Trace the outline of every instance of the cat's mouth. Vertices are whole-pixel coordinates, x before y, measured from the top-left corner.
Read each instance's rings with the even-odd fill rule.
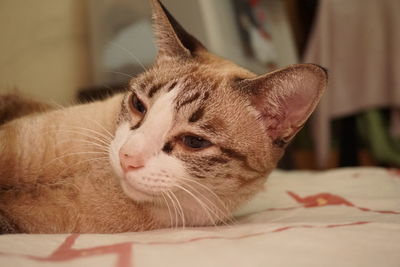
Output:
[[[134,200],[139,201],[153,201],[156,199],[163,197],[163,192],[170,190],[169,185],[160,183],[160,179],[154,179],[147,177],[143,177],[134,173],[126,172],[121,179],[121,185],[126,195],[127,195]]]
[[[132,184],[124,178],[123,184],[127,187],[127,189],[133,192],[136,192],[140,194],[144,195],[148,197],[154,197],[155,195],[155,193],[153,192],[149,192],[139,188],[136,186]]]
[[[121,179],[121,185],[123,190],[127,196],[134,200],[139,201],[149,201],[157,197],[157,193],[140,188],[139,188],[130,182],[129,182],[125,177]]]

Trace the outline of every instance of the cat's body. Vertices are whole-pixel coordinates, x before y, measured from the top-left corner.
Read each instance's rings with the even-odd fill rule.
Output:
[[[0,206],[14,225],[18,225],[18,230],[24,232],[97,232],[137,230],[141,229],[143,223],[134,219],[144,217],[135,215],[129,220],[123,220],[117,224],[110,221],[116,218],[121,219],[126,212],[136,210],[136,205],[127,199],[119,187],[110,166],[104,159],[92,162],[84,160],[92,158],[98,158],[100,154],[88,154],[80,152],[95,152],[99,151],[96,146],[88,143],[93,143],[93,138],[100,138],[90,130],[105,134],[105,130],[114,132],[116,127],[115,120],[120,108],[120,99],[113,98],[107,101],[77,106],[17,120],[4,126],[0,132],[0,140],[7,140],[7,144],[2,143],[2,152],[0,156],[0,183],[1,187]],[[103,226],[101,222],[93,218],[109,217],[110,226]],[[121,225],[124,221],[128,224],[132,223],[138,227]],[[101,124],[105,129],[100,128],[96,123]],[[69,142],[64,140],[75,140]],[[127,209],[123,207],[132,207]]]
[[[17,119],[0,127],[0,231],[7,232],[50,233],[71,232],[87,232],[106,233],[144,230],[182,225],[195,226],[208,225],[228,220],[233,210],[259,190],[283,153],[285,145],[296,133],[315,107],[326,85],[326,73],[316,65],[296,65],[271,74],[259,77],[229,62],[208,53],[198,41],[186,33],[157,1],[152,1],[159,46],[159,55],[153,67],[132,80],[128,92],[103,101],[50,111]]]

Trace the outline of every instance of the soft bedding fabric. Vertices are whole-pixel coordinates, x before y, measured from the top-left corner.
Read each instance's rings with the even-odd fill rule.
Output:
[[[10,235],[0,236],[0,266],[110,266],[114,267],[143,266],[305,266],[373,266],[400,267],[400,170],[373,168],[354,168],[319,172],[291,172],[275,171],[269,178],[265,190],[239,211],[236,224],[229,226],[198,228],[187,228],[183,230],[163,230],[147,232],[106,235],[83,234],[49,235]]]

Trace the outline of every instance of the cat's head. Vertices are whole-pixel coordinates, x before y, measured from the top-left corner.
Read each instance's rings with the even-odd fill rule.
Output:
[[[120,180],[124,192],[135,201],[148,202],[169,208],[181,206],[187,223],[193,225],[209,224],[230,215],[231,211],[262,188],[266,178],[283,154],[285,146],[300,129],[316,106],[326,85],[327,77],[324,69],[312,64],[294,65],[259,77],[230,62],[209,53],[203,45],[181,27],[158,0],[152,0],[154,26],[158,44],[159,52],[154,66],[131,81],[129,90],[122,103],[115,137],[110,148],[111,163]]]

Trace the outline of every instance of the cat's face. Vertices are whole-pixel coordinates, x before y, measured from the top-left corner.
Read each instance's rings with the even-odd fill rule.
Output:
[[[160,202],[172,192],[176,194],[182,205],[201,209],[200,204],[185,189],[207,204],[207,199],[220,206],[213,193],[225,201],[224,205],[230,208],[259,189],[268,172],[275,166],[277,159],[271,154],[273,150],[261,123],[257,118],[257,112],[246,98],[230,84],[234,73],[218,68],[230,68],[232,72],[236,67],[227,65],[211,67],[207,64],[200,64],[196,62],[179,62],[171,59],[156,66],[132,81],[130,91],[124,98],[115,138],[111,146],[111,162],[119,177],[125,193],[134,200]]]
[[[168,208],[180,205],[184,214],[195,214],[199,217],[190,221],[190,215],[186,215],[188,224],[209,224],[229,216],[232,209],[261,189],[267,175],[276,165],[283,152],[283,144],[293,137],[315,106],[324,85],[325,74],[313,65],[292,67],[260,78],[228,61],[220,59],[208,53],[198,41],[186,33],[157,1],[152,1],[160,52],[155,65],[146,72],[133,79],[122,103],[115,137],[110,146],[110,160],[126,195],[136,201],[153,203]],[[301,81],[307,85],[300,93],[293,91],[298,87],[302,88]],[[304,77],[312,79],[311,84],[303,81]],[[286,92],[282,91],[284,86],[289,87]]]

